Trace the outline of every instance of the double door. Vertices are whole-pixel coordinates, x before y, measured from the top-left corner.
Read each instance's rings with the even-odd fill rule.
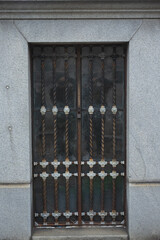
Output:
[[[121,45],[50,45],[46,46],[32,46],[31,52],[32,58],[32,98],[33,140],[33,164],[34,186],[34,217],[36,226],[85,225],[112,225],[125,223],[125,94],[125,46]]]

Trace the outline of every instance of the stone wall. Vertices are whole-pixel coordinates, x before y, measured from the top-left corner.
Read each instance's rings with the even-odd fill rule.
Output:
[[[29,240],[32,234],[32,154],[31,121],[31,91],[29,43],[61,43],[95,42],[100,43],[123,42],[128,43],[127,70],[127,184],[127,199],[128,231],[130,240],[158,240],[160,237],[159,221],[160,209],[160,133],[159,129],[160,121],[160,20],[156,19],[142,19],[119,19],[65,20],[0,20],[0,92],[1,102],[0,106],[1,110],[0,119],[1,124],[0,133],[0,164],[1,168],[0,181],[0,207],[1,211],[0,222],[0,239],[10,239]]]

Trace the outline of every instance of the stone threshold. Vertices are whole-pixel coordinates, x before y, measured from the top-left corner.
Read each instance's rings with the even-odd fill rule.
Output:
[[[102,226],[98,227],[90,226],[92,227],[78,227],[70,228],[72,227],[62,228],[48,228],[42,229],[44,228],[38,229],[40,228],[35,229],[33,233],[32,240],[82,240],[109,240],[128,240],[128,236],[126,228],[118,227],[106,227]]]

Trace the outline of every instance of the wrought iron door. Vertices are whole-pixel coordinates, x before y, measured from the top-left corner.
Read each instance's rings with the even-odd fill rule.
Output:
[[[125,46],[121,45],[80,45],[70,46],[50,45],[48,46],[32,46],[32,78],[33,92],[32,96],[33,104],[33,156],[34,164],[33,168],[34,178],[34,217],[36,226],[83,225],[93,225],[100,224],[106,225],[125,224]]]

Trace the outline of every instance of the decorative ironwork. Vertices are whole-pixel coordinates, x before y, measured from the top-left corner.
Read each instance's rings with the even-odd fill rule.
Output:
[[[103,168],[106,167],[104,166],[108,164],[106,163],[108,162],[104,161],[104,159],[103,159],[97,163]]]
[[[94,109],[93,106],[89,106],[88,111],[89,114],[93,114],[94,113]]]
[[[105,114],[106,110],[105,106],[102,105],[100,109],[100,113],[103,114]]]
[[[87,173],[87,176],[91,179],[93,179],[96,175],[93,171],[89,171],[91,172]]]
[[[60,175],[56,170],[52,175],[51,173],[52,178],[53,176],[56,181],[60,176]]]
[[[43,180],[47,180],[45,179],[50,175],[45,172],[44,171],[41,175],[40,173],[40,178],[41,176]]]
[[[67,181],[72,175],[69,171],[65,171],[67,172],[63,173],[63,175],[66,179]]]
[[[46,212],[44,212],[40,214],[43,218],[44,219],[46,220],[50,214]]]
[[[70,218],[72,215],[73,214],[69,211],[67,211],[64,213],[63,214],[66,218]]]
[[[114,115],[117,113],[117,107],[114,105],[111,110]]]
[[[58,219],[61,215],[62,214],[57,211],[56,210],[53,214],[52,212],[52,216],[56,218],[54,219]]]
[[[58,159],[54,159],[54,161],[50,163],[54,166],[55,169],[57,169],[57,168],[60,164],[61,163],[56,160]],[[54,142],[55,142],[55,141],[54,140]]]
[[[104,179],[107,175],[107,173],[103,171],[102,171],[99,173],[98,174],[102,179],[103,181]]]
[[[84,225],[84,224],[91,225],[95,224],[112,225],[125,223],[124,204],[123,200],[116,201],[117,194],[123,194],[124,189],[125,169],[125,156],[123,146],[125,145],[124,138],[124,91],[123,87],[124,85],[124,47],[121,45],[60,46],[46,46],[34,46],[32,50],[33,60],[33,95],[34,99],[33,104],[33,144],[34,172],[35,224],[37,226]],[[109,209],[108,203],[108,199],[112,199],[112,209],[107,211],[104,209]],[[95,204],[99,204],[98,209],[96,212]],[[96,199],[100,199],[99,203],[95,203]],[[96,191],[96,187],[100,188],[100,191]],[[117,88],[117,84],[122,86]],[[119,96],[117,100],[115,96]],[[120,102],[117,101],[121,98]]]
[[[64,112],[67,116],[69,114],[70,110],[71,109],[67,106],[65,106],[64,108]]]
[[[47,164],[48,166],[48,161],[47,163],[44,159],[44,162],[43,159],[41,163],[40,161],[40,166],[41,164],[42,168],[46,168]]]
[[[116,159],[112,159],[112,161],[110,161],[110,164],[115,168],[119,163],[120,162],[116,161]]]
[[[58,111],[58,110],[57,106],[53,106],[52,111],[53,115],[57,115]]]
[[[93,159],[89,159],[91,160],[87,161],[87,164],[91,167],[89,168],[93,168],[93,167],[96,163]]]
[[[42,106],[40,110],[41,114],[44,115],[46,114],[46,110],[45,106]]]

